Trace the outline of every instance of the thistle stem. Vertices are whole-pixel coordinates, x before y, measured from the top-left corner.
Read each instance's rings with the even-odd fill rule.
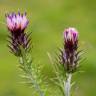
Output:
[[[25,69],[26,75],[28,75],[29,76],[32,83],[35,89],[39,94],[39,96],[44,96],[44,92],[41,90],[40,86],[36,81],[36,80],[33,75],[32,72],[32,70],[28,68],[28,64],[26,63],[28,63],[26,59],[26,55],[22,54],[25,55],[19,58],[20,61],[19,61],[22,67],[23,65],[24,67],[24,71]]]
[[[67,73],[66,76],[66,80],[64,85],[65,95],[66,96],[71,96],[70,92],[71,94],[71,82],[72,74],[71,73]]]
[[[32,82],[34,85],[34,87],[39,94],[40,96],[44,96],[44,94],[42,90],[41,90],[39,85],[36,81],[32,76],[32,74],[33,73],[29,72],[30,78]]]

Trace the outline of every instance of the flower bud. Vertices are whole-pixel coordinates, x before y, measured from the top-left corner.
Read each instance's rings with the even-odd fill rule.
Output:
[[[78,33],[76,29],[74,28],[69,28],[65,30],[64,33],[64,37],[66,42],[71,41],[74,43],[78,40]]]
[[[64,34],[64,48],[65,49],[61,50],[60,61],[60,63],[64,65],[64,68],[67,73],[71,73],[75,71],[77,67],[78,61],[78,57],[79,59],[77,50],[78,46],[78,33],[76,29],[74,28],[67,28],[69,29],[65,29]]]
[[[64,33],[65,45],[65,49],[69,49],[70,51],[75,50],[77,49],[78,37],[78,33],[76,29],[74,28],[67,28],[69,29],[65,29]]]

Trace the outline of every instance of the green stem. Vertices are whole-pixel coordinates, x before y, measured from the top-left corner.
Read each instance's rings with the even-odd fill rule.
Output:
[[[73,74],[69,73],[67,74],[66,75],[66,79],[64,87],[65,92],[65,96],[70,96],[71,94],[70,95],[71,91],[71,81],[72,75]]]
[[[41,90],[39,85],[36,81],[32,73],[32,70],[28,68],[27,64],[28,66],[28,63],[26,59],[26,54],[23,54],[22,57],[19,58],[20,60],[21,67],[23,65],[24,66],[24,70],[26,70],[26,75],[28,75],[29,76],[32,83],[33,84],[34,84],[35,91],[36,90],[39,94],[39,96],[44,96],[44,92]]]
[[[44,94],[42,90],[41,90],[39,85],[36,81],[32,76],[32,73],[29,72],[29,74],[31,78],[30,78],[32,82],[34,85],[34,87],[39,94],[40,96],[44,96]]]

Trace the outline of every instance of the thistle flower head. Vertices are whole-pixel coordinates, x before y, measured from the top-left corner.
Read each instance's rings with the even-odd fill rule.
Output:
[[[78,39],[78,33],[76,29],[75,28],[71,28],[71,27],[67,29],[65,29],[64,34],[65,42],[71,41],[71,42],[75,43]]]
[[[18,14],[13,13],[9,14],[6,15],[6,20],[7,18],[6,22],[7,20],[7,25],[8,29],[12,32],[20,30],[18,31],[24,31],[24,30],[27,26],[28,25],[28,21],[26,17],[26,13],[22,14],[21,15],[19,11]]]
[[[64,34],[64,48],[65,49],[61,50],[60,60],[60,64],[61,62],[64,66],[65,71],[69,73],[74,72],[76,70],[79,58],[77,50],[78,46],[78,33],[76,29],[74,28],[70,28],[72,27],[65,29]]]
[[[13,52],[16,56],[20,56],[21,54],[21,47],[25,50],[29,49],[30,41],[29,34],[28,36],[25,32],[25,30],[28,24],[28,19],[27,21],[26,13],[22,14],[19,12],[18,13],[18,14],[13,13],[9,14],[6,15],[7,26],[10,32],[9,39],[9,43],[11,44],[7,45],[10,47],[12,54]]]
[[[65,49],[69,50],[67,49],[71,50],[69,51],[76,50],[77,49],[78,37],[78,33],[76,29],[75,28],[71,28],[71,27],[67,29],[66,28],[64,32],[64,36],[65,42],[64,40],[65,45]]]

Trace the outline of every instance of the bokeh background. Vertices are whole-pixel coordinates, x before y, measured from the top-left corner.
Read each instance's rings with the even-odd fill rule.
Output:
[[[73,96],[96,96],[96,0],[0,0],[0,96],[32,96],[32,90],[26,86],[22,84],[20,84],[20,79],[18,65],[18,59],[10,53],[8,48],[7,47],[7,39],[8,31],[6,27],[6,22],[5,13],[14,12],[18,12],[18,10],[22,12],[27,12],[27,15],[30,21],[29,26],[26,31],[31,32],[32,32],[32,41],[33,43],[32,56],[37,64],[39,64],[43,66],[41,70],[42,70],[42,74],[48,77],[49,79],[54,76],[54,75],[51,64],[46,53],[49,52],[53,55],[57,50],[58,47],[62,47],[63,41],[63,32],[65,28],[70,26],[72,27],[76,27],[79,32],[79,47],[85,51],[85,55],[82,57],[87,59],[83,62],[80,70],[85,72],[81,73],[75,74],[73,78],[76,82],[76,83],[73,89]],[[58,88],[48,80],[49,85],[47,89],[49,91],[46,96],[60,96],[60,92]]]

